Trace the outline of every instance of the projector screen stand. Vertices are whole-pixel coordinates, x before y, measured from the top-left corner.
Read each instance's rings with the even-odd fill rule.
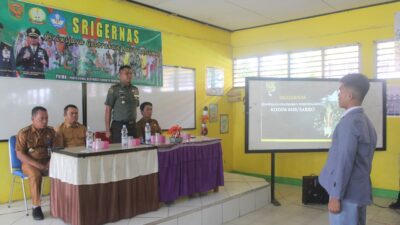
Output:
[[[275,197],[275,152],[271,152],[271,182],[270,180],[271,186],[271,203],[275,206],[279,206],[281,205],[277,199]]]

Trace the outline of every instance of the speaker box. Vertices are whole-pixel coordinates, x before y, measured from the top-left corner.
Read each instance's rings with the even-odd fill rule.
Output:
[[[329,200],[329,196],[325,189],[319,184],[318,180],[318,176],[303,176],[302,197],[302,203],[305,204],[327,204]]]

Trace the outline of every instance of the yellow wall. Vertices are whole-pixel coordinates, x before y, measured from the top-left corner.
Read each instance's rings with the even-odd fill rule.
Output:
[[[235,32],[232,34],[233,58],[244,58],[252,56],[258,56],[291,51],[301,51],[329,46],[360,43],[361,49],[361,72],[372,78],[375,76],[374,61],[374,41],[394,38],[394,20],[395,12],[400,11],[400,3],[389,4],[318,17],[258,28]],[[399,136],[400,130],[399,117],[392,117],[387,119],[387,151],[376,153],[373,161],[372,182],[375,188],[398,190],[399,182],[400,140]],[[243,104],[238,103],[233,106],[232,116],[238,122],[233,124],[234,136],[233,143],[233,169],[241,171],[262,174],[270,174],[269,154],[244,154],[244,113]],[[276,176],[300,179],[303,175],[318,174],[325,162],[327,153],[286,153],[276,155]]]
[[[162,32],[163,54],[163,63],[167,65],[188,67],[196,69],[196,129],[188,132],[196,135],[200,135],[200,118],[203,107],[212,103],[217,103],[219,107],[219,113],[229,114],[231,111],[231,105],[227,103],[226,97],[208,97],[205,93],[205,74],[207,66],[222,68],[225,72],[225,86],[227,92],[232,82],[232,49],[230,45],[230,33],[225,31],[203,25],[150,9],[120,0],[52,0],[44,1],[32,0],[28,2],[47,6],[73,12],[102,18],[157,30]],[[11,177],[9,172],[8,149],[6,142],[1,142],[0,147],[0,186],[2,187],[0,193],[0,203],[6,202],[7,200],[11,182]],[[232,155],[230,150],[232,147],[230,140],[231,133],[222,135],[219,134],[219,123],[209,123],[209,136],[222,138],[222,142],[224,151],[224,169],[231,169]],[[21,199],[22,196],[19,185],[15,190],[14,199]],[[47,181],[46,193],[48,193],[49,186]]]
[[[374,41],[393,38],[393,24],[395,11],[400,11],[400,3],[396,3],[340,13],[293,22],[240,31],[231,33],[213,28],[120,0],[50,0],[44,1],[30,0],[31,3],[40,4],[82,14],[94,16],[157,30],[162,32],[163,52],[163,64],[168,65],[182,66],[196,69],[196,101],[197,129],[189,132],[195,135],[200,133],[200,117],[203,107],[216,102],[219,107],[219,113],[230,114],[230,132],[223,135],[219,134],[219,123],[209,123],[209,136],[222,138],[224,159],[224,169],[263,174],[270,174],[269,154],[244,154],[244,103],[227,103],[226,97],[211,97],[205,95],[205,71],[207,66],[223,68],[225,72],[225,92],[232,87],[232,58],[242,58],[291,51],[303,50],[335,45],[361,43],[361,71],[371,77],[374,77]],[[398,117],[388,118],[387,125],[387,151],[376,153],[373,164],[372,180],[374,187],[392,190],[397,190],[399,186],[399,171],[400,139],[398,135],[400,131],[400,121]],[[288,153],[276,155],[276,175],[281,177],[298,178],[312,173],[318,174],[326,159],[326,153]],[[0,203],[5,202],[8,196],[11,180],[9,173],[8,150],[7,143],[3,141],[0,145]],[[20,188],[16,188],[15,199],[22,199]],[[50,190],[47,184],[46,193]]]

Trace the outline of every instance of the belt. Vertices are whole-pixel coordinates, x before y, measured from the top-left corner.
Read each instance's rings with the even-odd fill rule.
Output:
[[[135,124],[136,123],[135,120],[130,120],[128,121],[112,121],[115,122],[125,124]]]

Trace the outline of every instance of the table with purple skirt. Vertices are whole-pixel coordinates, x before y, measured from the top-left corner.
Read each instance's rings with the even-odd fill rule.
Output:
[[[157,146],[158,150],[159,188],[159,196],[160,202],[171,202],[182,196],[188,196],[197,193],[203,193],[212,190],[217,191],[218,187],[224,185],[222,153],[221,141],[218,139],[203,137],[198,137],[188,142],[172,145],[161,145]]]

